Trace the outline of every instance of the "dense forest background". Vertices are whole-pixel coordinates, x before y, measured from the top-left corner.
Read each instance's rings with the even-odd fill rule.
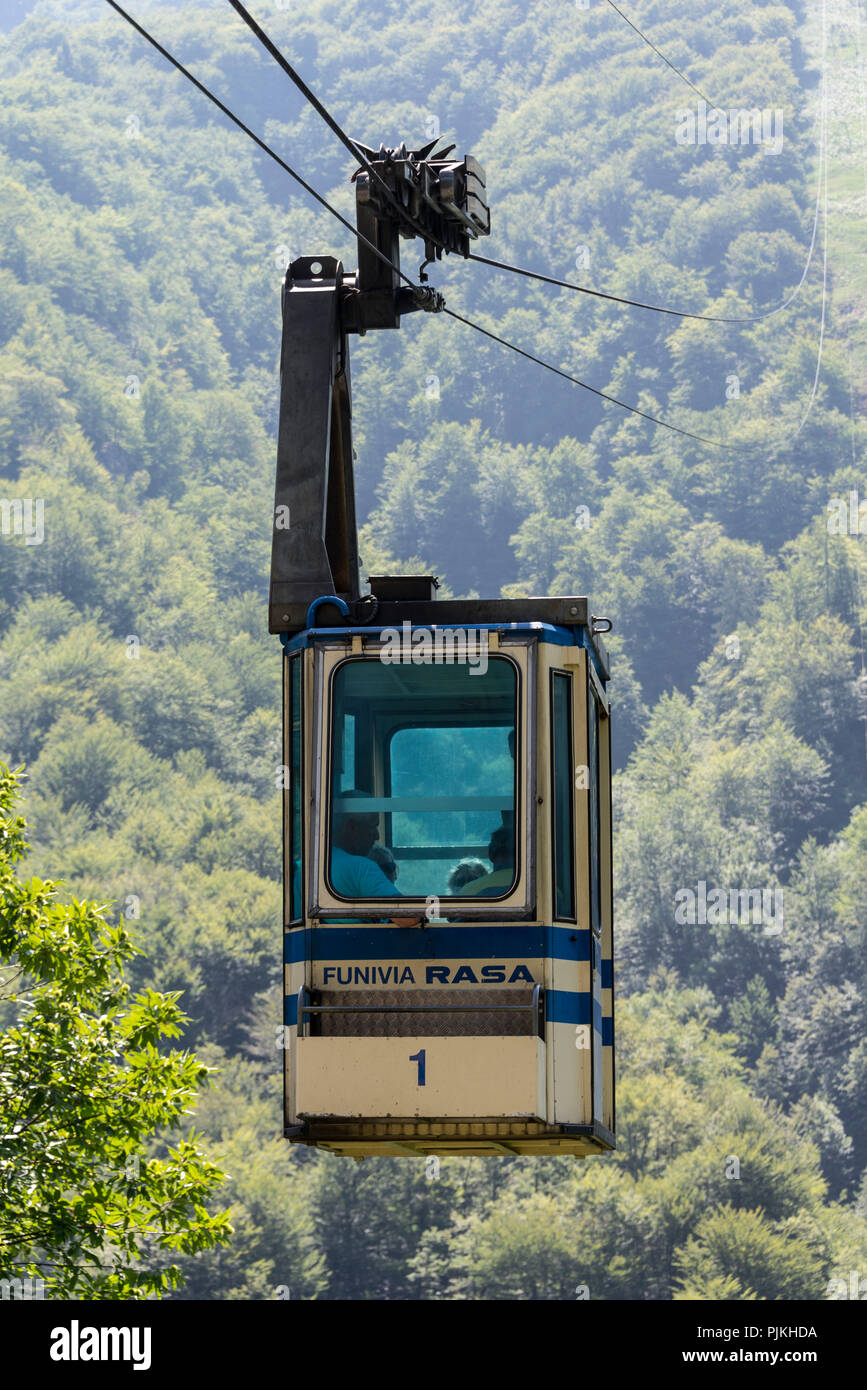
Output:
[[[864,662],[866,475],[867,20],[856,0],[697,6],[690,0],[631,0],[627,12],[718,106],[782,112],[783,146],[678,144],[677,125],[699,100],[604,1],[380,0],[375,17],[349,0],[261,0],[254,13],[354,137],[374,146],[446,136],[486,166],[494,230],[482,253],[628,297],[750,322],[724,325],[641,312],[452,259],[431,273],[449,305],[590,384],[729,447],[704,446],[612,407],[449,319],[421,316],[352,344],[363,572],[436,572],[452,594],[586,593],[614,623],[618,1152],[602,1160],[445,1159],[435,1180],[421,1160],[354,1161],[288,1147],[280,1130],[279,643],[266,634],[266,603],[278,392],[279,280],[292,256],[327,252],[355,265],[352,239],[103,4],[1,1],[0,30],[0,498],[44,499],[44,540],[0,534],[0,758],[25,767],[32,871],[122,911],[143,946],[133,982],[183,993],[190,1045],[221,1074],[196,1111],[212,1155],[227,1170],[234,1240],[228,1249],[185,1258],[186,1298],[576,1298],[829,1298],[854,1269],[867,1296],[867,679]],[[352,163],[225,3],[136,2],[135,15],[350,218]],[[784,929],[675,923],[676,894],[700,884],[783,891]]]

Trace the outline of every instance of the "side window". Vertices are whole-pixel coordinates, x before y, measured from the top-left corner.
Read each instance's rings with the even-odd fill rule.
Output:
[[[589,811],[589,868],[591,925],[597,936],[601,935],[602,927],[601,900],[601,857],[599,782],[599,707],[592,681],[588,678],[587,699],[588,721]]]
[[[551,695],[553,821],[552,832],[554,900],[554,917],[575,920],[574,832],[574,796],[573,787],[574,769],[572,727],[572,678],[570,674],[553,672]]]
[[[290,869],[289,878],[289,921],[295,921],[303,916],[303,839],[302,806],[303,784],[302,741],[301,674],[302,661],[300,655],[290,658],[288,687],[289,695],[288,717],[290,772],[287,857]]]

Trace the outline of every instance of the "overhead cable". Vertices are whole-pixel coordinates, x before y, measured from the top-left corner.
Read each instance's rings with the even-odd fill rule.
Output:
[[[226,116],[247,135],[307,192],[312,198],[329,212],[381,261],[395,271],[405,283],[414,289],[418,288],[410,278],[393,266],[393,262],[365,237],[338,211],[293,169],[263,140],[257,135],[146,30],[114,0],[105,0],[120,15],[168,61],[179,71]]]
[[[429,232],[425,231],[398,201],[390,188],[359,147],[343,130],[335,119],[244,6],[239,0],[229,0],[230,4],[311,105],[352,155],[378,185],[393,209],[397,211],[402,221],[409,223],[420,236],[433,240]]]
[[[649,47],[694,91],[711,107],[716,107],[693,82],[679,69],[664,54],[612,0],[606,0],[613,10],[627,23],[642,40]]]
[[[473,321],[447,308],[443,312],[481,333],[494,341],[579,386],[604,400],[641,417],[648,421],[678,434],[715,447],[730,449],[736,447],[717,440],[710,439],[679,427],[630,405],[607,393],[596,388],[549,363]]]

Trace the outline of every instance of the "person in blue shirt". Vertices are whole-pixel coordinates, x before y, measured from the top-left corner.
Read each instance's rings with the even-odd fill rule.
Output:
[[[346,808],[349,803],[369,798],[370,793],[355,789],[337,794],[333,822],[333,843],[331,857],[331,881],[335,892],[340,896],[352,899],[401,896],[395,885],[376,862],[368,856],[379,835],[379,813]],[[417,917],[390,918],[395,925],[416,925],[421,919]]]
[[[391,849],[384,845],[377,843],[371,849],[368,854],[369,858],[378,864],[390,881],[395,885],[398,874],[398,866]]]

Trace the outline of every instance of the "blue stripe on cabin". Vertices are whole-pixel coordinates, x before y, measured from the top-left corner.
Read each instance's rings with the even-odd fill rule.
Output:
[[[545,934],[545,956],[556,959],[579,961],[589,961],[591,957],[590,932],[588,928],[580,928],[576,926],[545,926],[543,930]]]
[[[601,985],[603,989],[609,989],[613,988],[613,960],[603,958],[601,965]]]
[[[579,624],[572,628],[535,621],[528,622],[486,623],[472,625],[472,630],[524,633],[535,636],[539,642],[559,646],[577,646],[587,650],[603,686],[607,684],[608,676],[602,669],[601,663],[584,626]],[[317,641],[338,639],[347,642],[352,636],[371,637],[382,636],[383,626],[345,626],[340,628],[320,628],[307,629],[292,636],[287,633],[280,633],[281,642],[286,653],[292,653],[314,645]],[[465,625],[453,623],[417,624],[411,630],[452,629],[467,630]]]
[[[351,927],[312,927],[309,958],[319,961],[478,959],[541,959],[546,957],[575,961],[590,960],[590,932],[575,927],[511,925],[433,926],[424,929],[359,924]],[[290,964],[305,960],[305,929],[294,929],[284,934],[284,961]]]
[[[471,625],[471,630],[523,633],[534,635],[542,642],[560,646],[585,645],[583,629],[563,627],[537,621],[521,622],[478,623]],[[353,636],[370,637],[381,636],[382,632],[391,629],[380,626],[346,626],[339,628],[319,627],[305,630],[291,637],[281,633],[281,640],[286,651],[295,651],[311,645],[316,641],[337,638],[347,641]],[[434,624],[420,624],[413,626],[412,631],[438,629],[468,631],[466,624],[438,622]]]
[[[545,1002],[546,1022],[573,1024],[591,1024],[592,996],[586,992],[575,992],[558,990],[546,991]]]
[[[613,1047],[614,1038],[613,1017],[603,1017],[602,1022],[602,1038],[603,1046]]]

